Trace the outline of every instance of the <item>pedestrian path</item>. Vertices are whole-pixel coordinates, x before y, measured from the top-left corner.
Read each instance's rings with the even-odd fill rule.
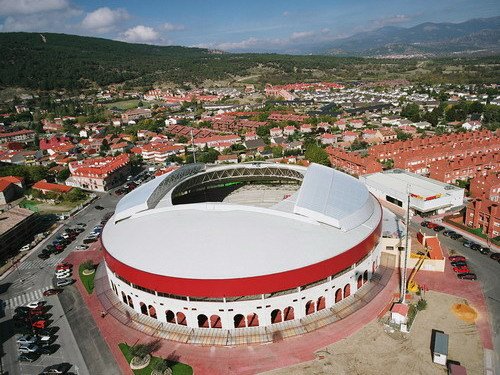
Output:
[[[32,260],[27,260],[19,264],[17,267],[20,270],[41,269],[47,266],[54,266],[59,263],[61,262],[64,257],[62,256],[58,256],[56,257],[52,257],[46,260],[41,259],[37,258]]]
[[[48,286],[43,288],[25,293],[0,302],[2,305],[2,309],[13,309],[19,306],[25,305],[30,302],[38,300],[43,298],[43,292],[48,289],[52,288],[52,286]]]

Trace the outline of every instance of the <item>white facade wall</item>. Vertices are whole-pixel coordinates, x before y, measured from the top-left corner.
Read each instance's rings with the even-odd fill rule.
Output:
[[[140,302],[155,307],[157,319],[162,322],[166,322],[166,311],[170,309],[174,314],[181,312],[186,315],[187,327],[198,328],[198,314],[205,314],[209,320],[212,315],[217,315],[221,318],[222,329],[234,329],[234,317],[238,314],[242,314],[245,318],[249,315],[258,314],[259,326],[266,326],[271,325],[271,314],[273,310],[280,309],[284,320],[283,310],[290,306],[294,308],[294,319],[300,319],[306,316],[306,304],[312,300],[316,306],[319,297],[325,297],[325,308],[329,308],[335,305],[335,294],[338,288],[344,289],[345,285],[350,284],[350,293],[351,297],[357,290],[357,278],[368,270],[368,280],[372,278],[373,263],[375,263],[375,271],[379,266],[381,250],[386,248],[382,237],[376,248],[360,263],[352,268],[347,272],[322,284],[294,293],[262,299],[231,302],[210,302],[188,301],[157,296],[132,287],[119,279],[107,268],[108,277],[113,291],[115,285],[118,298],[122,301],[121,291],[132,298],[135,312],[141,313]]]

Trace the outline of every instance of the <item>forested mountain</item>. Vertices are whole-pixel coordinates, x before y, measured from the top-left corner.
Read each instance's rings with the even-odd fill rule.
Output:
[[[296,56],[273,54],[233,54],[197,48],[132,44],[104,39],[52,33],[0,33],[0,88],[17,87],[47,90],[58,89],[79,89],[121,83],[128,87],[147,87],[159,82],[168,82],[178,84],[190,83],[198,84],[207,79],[244,82],[273,84],[312,80],[354,81],[359,80],[404,79],[437,82],[493,82],[497,79],[495,69],[496,58],[438,61],[394,60],[366,59],[358,57],[335,57],[323,55],[307,56]],[[443,71],[450,65],[470,66],[466,69],[456,69],[444,76]]]
[[[475,19],[460,23],[435,23],[427,22],[408,28],[388,26],[372,31],[355,34],[353,36],[335,41],[317,51],[319,53],[324,53],[336,55],[359,55],[368,56],[396,54],[427,54],[437,56],[453,54],[467,54],[472,53],[495,54],[500,53],[500,17],[491,17],[493,18]]]

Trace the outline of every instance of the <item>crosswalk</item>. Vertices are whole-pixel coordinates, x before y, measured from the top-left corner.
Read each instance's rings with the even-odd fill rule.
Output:
[[[41,299],[43,299],[43,292],[48,289],[53,288],[50,286],[46,286],[48,287],[41,288],[37,290],[28,292],[11,298],[7,300],[0,302],[2,305],[2,309],[14,309],[18,306],[26,305],[27,303]]]
[[[19,264],[17,267],[19,270],[23,270],[38,269],[43,268],[48,265],[49,266],[54,266],[59,263],[64,259],[64,256],[58,256],[56,257],[52,257],[46,260],[41,259],[37,258],[32,260],[27,260]]]

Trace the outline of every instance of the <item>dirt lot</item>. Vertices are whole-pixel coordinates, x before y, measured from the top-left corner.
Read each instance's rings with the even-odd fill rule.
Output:
[[[266,373],[275,375],[330,374],[398,374],[417,375],[446,374],[445,367],[433,363],[430,351],[430,342],[432,329],[441,330],[449,335],[449,359],[457,361],[467,368],[467,374],[484,374],[483,355],[483,350],[477,330],[475,325],[460,319],[452,311],[452,306],[457,303],[465,303],[465,301],[449,295],[435,292],[427,292],[426,297],[428,305],[426,310],[419,312],[409,334],[391,333],[386,333],[381,322],[374,321],[352,336],[315,353],[318,359],[287,368],[276,370]]]

